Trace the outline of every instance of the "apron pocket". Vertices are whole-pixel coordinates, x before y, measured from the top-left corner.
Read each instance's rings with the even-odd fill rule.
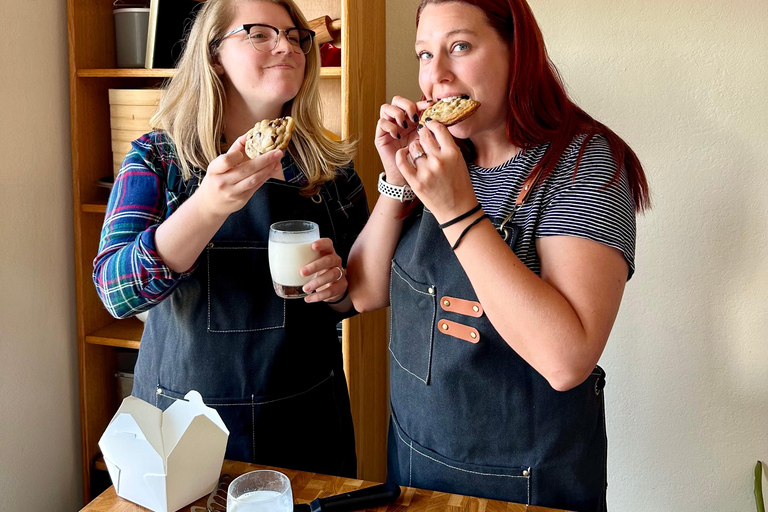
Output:
[[[356,468],[354,434],[347,396],[337,396],[340,385],[334,372],[330,371],[327,376],[295,393],[282,396],[258,396],[232,399],[203,396],[203,403],[216,410],[230,431],[225,456],[228,459],[303,471],[335,475],[353,475]],[[156,407],[164,410],[177,400],[183,399],[186,394],[161,386],[157,387]]]
[[[445,457],[419,444],[408,437],[393,418],[392,421],[399,453],[398,459],[408,461],[408,486],[433,490],[437,491],[526,504],[530,504],[531,467],[527,466],[513,467],[498,467],[459,462]]]
[[[285,300],[277,296],[273,288],[269,267],[266,242],[216,242],[208,245],[205,255],[207,264],[208,290],[208,332],[250,332],[284,328],[285,324]]]
[[[248,462],[252,460],[253,446],[253,428],[252,399],[219,399],[205,396],[202,401],[208,406],[216,410],[229,431],[229,435],[225,453],[225,459]],[[162,410],[166,409],[175,401],[184,399],[185,393],[174,391],[159,385],[157,389],[156,406]]]
[[[398,366],[425,384],[429,384],[431,368],[436,312],[437,291],[435,286],[413,280],[393,259],[390,281],[390,290],[391,318],[389,350]]]

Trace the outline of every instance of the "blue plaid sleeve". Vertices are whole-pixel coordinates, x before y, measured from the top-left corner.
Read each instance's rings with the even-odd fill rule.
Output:
[[[168,161],[160,158],[161,146],[156,132],[142,137],[132,143],[132,148],[124,160],[110,195],[100,239],[98,254],[94,261],[93,279],[99,296],[107,309],[114,317],[125,318],[149,309],[170,295],[180,279],[190,274],[192,269],[185,273],[176,273],[166,266],[156,251],[155,234],[157,227],[179,206],[179,197],[167,189]]]

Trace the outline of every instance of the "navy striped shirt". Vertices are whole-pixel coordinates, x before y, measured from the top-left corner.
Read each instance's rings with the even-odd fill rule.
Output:
[[[575,176],[574,171],[580,147],[586,136],[582,135],[573,139],[550,176],[540,182],[511,222],[521,228],[513,249],[517,256],[536,274],[540,275],[540,264],[535,245],[535,238],[557,235],[574,236],[592,240],[617,249],[622,252],[629,266],[628,280],[633,275],[636,230],[635,205],[629,188],[626,170],[622,169],[619,181],[615,181],[616,164],[606,139],[601,136],[594,137],[588,144]],[[513,209],[524,182],[546,151],[548,143],[520,152],[510,160],[496,167],[484,168],[468,163],[470,177],[477,197],[484,210],[498,227]]]

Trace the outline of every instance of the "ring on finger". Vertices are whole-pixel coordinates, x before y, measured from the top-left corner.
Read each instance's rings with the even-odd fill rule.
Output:
[[[427,155],[422,151],[419,151],[419,152],[415,154],[412,158],[412,159],[414,162],[418,159]]]
[[[336,266],[332,268],[335,268],[339,270],[339,277],[332,282],[338,282],[344,275],[343,269],[341,267],[337,266]]]

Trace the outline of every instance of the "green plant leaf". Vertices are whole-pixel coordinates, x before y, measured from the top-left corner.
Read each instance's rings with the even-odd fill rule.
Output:
[[[765,512],[765,506],[763,498],[762,489],[762,462],[758,460],[755,469],[754,494],[756,502],[757,512]]]

